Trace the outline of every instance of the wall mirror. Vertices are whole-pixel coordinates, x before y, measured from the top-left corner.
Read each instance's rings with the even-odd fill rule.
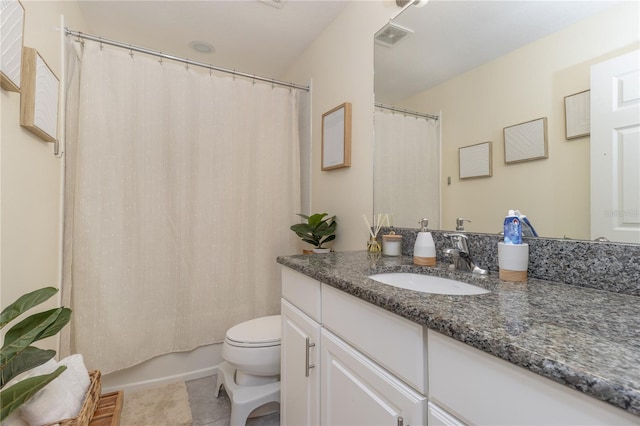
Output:
[[[606,206],[590,206],[590,182],[600,176],[590,176],[590,135],[566,138],[565,97],[591,89],[590,67],[640,48],[639,2],[616,1],[429,1],[423,8],[409,6],[390,21],[394,28],[384,28],[375,34],[387,34],[386,29],[406,32],[396,44],[376,42],[374,35],[375,63],[375,104],[439,117],[439,150],[434,151],[438,158],[439,221],[429,220],[434,229],[454,230],[457,216],[472,220],[464,225],[468,232],[499,233],[508,209],[517,209],[526,214],[542,237],[593,240],[602,235],[591,235],[591,214],[616,215],[616,210]],[[374,213],[388,213],[395,218],[408,218],[394,221],[393,226],[415,228],[417,220],[429,214],[423,210],[396,212],[397,205],[381,202],[405,194],[409,198],[421,198],[422,178],[409,175],[399,179],[411,185],[390,185],[375,176],[410,174],[422,169],[429,160],[418,156],[402,156],[402,167],[395,165],[392,171],[383,169],[392,162],[376,161],[374,167]],[[504,161],[503,129],[516,123],[524,123],[547,116],[548,158],[511,164]],[[475,144],[493,140],[492,176],[479,179],[460,179],[458,150]],[[392,155],[400,135],[388,137],[375,124],[375,155]],[[640,224],[640,206],[630,204],[624,213]],[[640,243],[640,233],[631,239],[623,241]]]

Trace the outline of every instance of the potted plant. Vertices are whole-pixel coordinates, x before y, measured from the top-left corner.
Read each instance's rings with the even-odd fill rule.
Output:
[[[14,377],[46,362],[55,356],[56,350],[45,350],[30,345],[34,342],[55,335],[69,322],[71,315],[71,309],[60,307],[43,312],[34,314],[20,321],[5,333],[3,345],[0,349],[0,421],[3,420],[41,389],[56,378],[65,370],[67,366],[60,366],[53,373],[27,378],[6,388],[4,387]],[[45,301],[59,291],[52,287],[47,287],[25,294],[19,298],[0,313],[0,329],[33,307]]]
[[[303,241],[314,246],[313,251],[317,253],[328,252],[331,250],[322,245],[335,239],[335,233],[337,226],[336,215],[328,217],[328,213],[317,213],[310,216],[297,214],[308,222],[291,225],[290,229],[296,233]]]

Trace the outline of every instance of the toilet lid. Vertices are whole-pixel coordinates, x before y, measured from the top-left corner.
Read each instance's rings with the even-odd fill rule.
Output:
[[[253,346],[254,344],[267,345],[279,344],[281,337],[281,318],[279,314],[273,316],[261,317],[241,323],[229,329],[226,334],[226,339],[231,342],[237,344],[244,344]]]

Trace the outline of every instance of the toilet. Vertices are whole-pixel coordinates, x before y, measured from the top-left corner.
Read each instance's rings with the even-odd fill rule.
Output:
[[[257,408],[271,402],[280,402],[280,363],[281,319],[280,314],[253,319],[236,325],[227,330],[221,354],[224,360],[218,367],[217,382],[215,396],[218,397],[222,384],[231,400],[231,409],[230,426],[244,426],[250,413]]]

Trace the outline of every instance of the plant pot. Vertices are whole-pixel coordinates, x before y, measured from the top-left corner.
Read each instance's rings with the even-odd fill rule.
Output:
[[[315,253],[330,253],[330,249],[328,248],[314,248],[313,251]]]

